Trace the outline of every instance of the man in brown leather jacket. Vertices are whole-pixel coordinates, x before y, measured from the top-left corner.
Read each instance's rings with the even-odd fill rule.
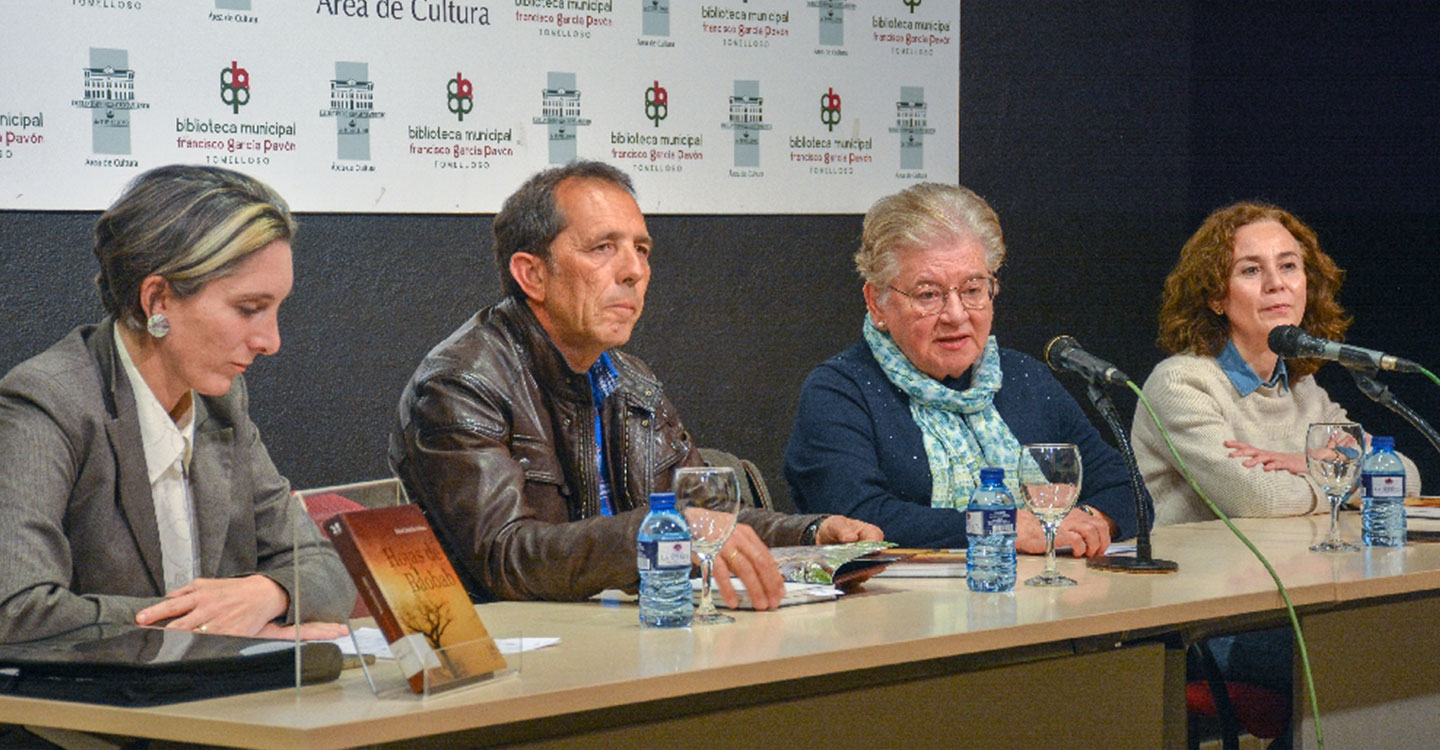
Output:
[[[599,162],[578,162],[537,173],[506,201],[493,223],[497,264],[507,298],[477,313],[426,356],[406,387],[399,404],[399,424],[390,441],[390,461],[413,499],[424,507],[475,596],[491,599],[581,599],[607,588],[634,588],[638,583],[635,544],[650,492],[669,490],[675,467],[702,464],[701,456],[653,373],[638,359],[621,351],[643,309],[652,243],[626,174]],[[757,609],[778,607],[784,583],[766,546],[881,538],[878,527],[839,516],[797,516],[750,509],[741,512],[740,523],[716,560],[716,575],[722,596],[733,606],[736,600],[728,575],[741,577]]]

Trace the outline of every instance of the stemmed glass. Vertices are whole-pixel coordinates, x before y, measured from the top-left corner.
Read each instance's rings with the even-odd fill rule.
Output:
[[[1016,474],[1023,504],[1040,521],[1046,537],[1046,563],[1042,573],[1025,581],[1028,586],[1074,586],[1076,581],[1059,573],[1056,566],[1055,545],[1055,534],[1061,522],[1074,506],[1079,495],[1082,477],[1081,459],[1077,446],[1070,444],[1030,444],[1021,447]]]
[[[702,586],[700,603],[693,616],[693,624],[721,624],[734,622],[734,618],[718,612],[713,604],[711,580],[714,559],[734,529],[740,501],[737,476],[733,469],[728,467],[686,467],[677,469],[675,483],[676,506],[687,518],[692,538],[691,549],[701,563]]]
[[[1357,484],[1364,443],[1362,427],[1354,423],[1312,423],[1308,429],[1306,439],[1306,462],[1309,475],[1325,491],[1330,507],[1330,529],[1326,540],[1310,547],[1311,551],[1332,552],[1355,551],[1360,547],[1341,539],[1338,527],[1338,507]]]

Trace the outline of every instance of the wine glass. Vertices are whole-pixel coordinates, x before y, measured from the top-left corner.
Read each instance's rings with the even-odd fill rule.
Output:
[[[1360,547],[1341,539],[1338,527],[1338,513],[1340,505],[1357,484],[1364,443],[1363,432],[1360,426],[1354,423],[1312,423],[1308,429],[1306,439],[1306,462],[1309,475],[1325,491],[1330,507],[1330,531],[1324,541],[1310,547],[1311,551],[1332,552],[1355,551]]]
[[[1070,444],[1030,444],[1021,447],[1016,473],[1023,504],[1040,522],[1046,536],[1046,563],[1042,573],[1025,581],[1028,586],[1074,586],[1076,581],[1059,573],[1056,567],[1055,550],[1055,535],[1059,525],[1075,504],[1079,494],[1082,477],[1081,457],[1077,446]]]
[[[693,616],[693,624],[721,624],[734,622],[734,618],[716,611],[712,599],[711,575],[714,559],[734,529],[740,501],[737,476],[731,467],[683,467],[677,470],[675,482],[676,506],[687,518],[692,538],[691,550],[700,561],[702,582],[700,603]]]

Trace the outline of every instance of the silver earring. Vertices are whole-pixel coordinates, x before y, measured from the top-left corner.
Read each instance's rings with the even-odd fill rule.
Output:
[[[884,321],[880,321],[875,323],[875,325],[878,330],[885,331],[887,330],[887,325]]]
[[[167,317],[161,313],[155,313],[148,318],[146,328],[149,334],[156,339],[164,338],[170,331],[170,324]]]

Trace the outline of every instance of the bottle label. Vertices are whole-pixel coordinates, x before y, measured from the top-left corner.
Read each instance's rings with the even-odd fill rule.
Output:
[[[1013,507],[987,510],[966,510],[966,529],[967,535],[978,536],[989,536],[998,534],[1011,535],[1016,534],[1016,511]]]
[[[639,542],[637,546],[637,567],[641,571],[683,568],[688,569],[690,565],[691,551],[691,542],[687,540],[658,540]]]
[[[1403,498],[1405,494],[1405,474],[1362,474],[1362,488],[1363,496],[1374,498]]]

